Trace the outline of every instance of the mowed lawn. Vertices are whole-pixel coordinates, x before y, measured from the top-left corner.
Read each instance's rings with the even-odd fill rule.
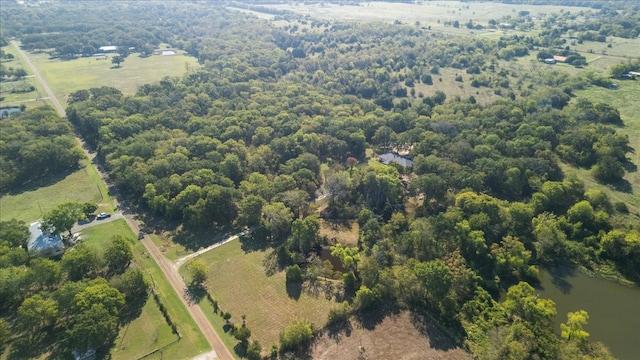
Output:
[[[172,76],[180,77],[188,71],[193,70],[199,67],[196,58],[186,55],[181,51],[177,51],[177,55],[169,56],[151,56],[144,58],[135,53],[128,56],[118,69],[111,61],[112,54],[107,60],[98,60],[94,58],[79,58],[71,60],[50,59],[49,55],[45,53],[26,53],[29,57],[51,88],[60,102],[65,106],[69,94],[77,90],[105,86],[118,88],[125,94],[134,94],[138,87],[145,84],[157,82],[167,76]]]
[[[252,332],[252,339],[259,340],[264,349],[268,349],[271,345],[279,343],[279,333],[293,320],[297,318],[306,318],[319,327],[325,326],[329,309],[336,305],[335,298],[327,299],[325,292],[321,290],[313,294],[311,290],[304,289],[297,300],[291,297],[287,293],[285,281],[285,273],[281,271],[268,276],[264,265],[265,261],[272,253],[272,249],[244,252],[241,241],[232,241],[199,257],[209,268],[207,286],[212,296],[218,300],[221,309],[231,313],[236,324],[242,324],[241,315],[246,315],[247,325]],[[186,272],[184,266],[181,272]]]
[[[629,144],[634,149],[634,153],[629,153],[627,156],[636,167],[640,168],[640,102],[638,101],[640,92],[640,80],[621,80],[615,82],[620,87],[615,90],[592,86],[585,90],[576,92],[576,96],[588,99],[593,102],[603,102],[611,105],[619,110],[624,124],[624,126],[617,129],[618,132],[625,134],[629,137]],[[632,192],[628,193],[616,191],[596,183],[586,170],[578,170],[567,167],[564,171],[576,171],[586,183],[587,187],[596,186],[604,189],[614,201],[625,201],[633,207],[631,210],[640,214],[640,174],[638,171],[627,173],[625,179],[632,185]]]
[[[178,296],[163,276],[160,269],[122,218],[114,221],[87,228],[81,231],[83,242],[101,252],[105,250],[112,236],[119,235],[126,237],[134,246],[134,257],[135,265],[143,269],[159,297],[177,326],[182,338],[178,341],[163,317],[151,295],[144,306],[140,316],[121,329],[115,344],[111,351],[112,359],[135,359],[162,347],[162,352],[155,353],[144,359],[189,359],[201,353],[209,351],[209,346]]]
[[[66,202],[93,202],[101,205],[99,209],[110,210],[111,199],[104,184],[100,179],[94,167],[85,159],[81,163],[81,168],[68,174],[58,177],[50,178],[46,181],[28,185],[15,191],[0,197],[0,221],[5,221],[14,218],[28,223],[41,218],[45,214],[59,204]]]

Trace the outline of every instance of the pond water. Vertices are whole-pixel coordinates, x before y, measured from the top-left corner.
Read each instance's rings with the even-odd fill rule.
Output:
[[[15,113],[19,113],[23,111],[22,108],[18,107],[7,107],[3,108],[0,108],[0,118],[5,118],[10,116]]]
[[[635,360],[640,359],[640,289],[627,287],[614,282],[599,278],[590,277],[580,272],[567,268],[551,268],[540,272],[541,285],[537,290],[540,297],[552,299],[556,304],[558,316],[556,318],[556,332],[560,332],[559,324],[565,322],[567,313],[582,309],[588,311],[589,317],[585,330],[590,333],[590,340],[603,342],[615,357],[622,360]]]

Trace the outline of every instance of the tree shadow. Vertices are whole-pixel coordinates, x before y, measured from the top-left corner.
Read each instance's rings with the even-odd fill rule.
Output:
[[[571,292],[572,286],[567,279],[575,274],[575,270],[569,266],[565,265],[559,265],[557,266],[552,266],[545,268],[551,277],[551,283],[556,287],[564,294],[568,294]]]
[[[191,283],[193,284],[189,284],[185,290],[185,296],[189,303],[195,304],[199,303],[202,299],[206,297],[207,293],[206,289],[203,285],[199,284],[195,284]]]
[[[199,231],[195,230],[181,230],[177,232],[173,238],[174,242],[183,246],[190,251],[196,251],[202,248],[207,247],[227,237],[225,233],[217,231],[221,229],[214,229],[214,231],[219,234],[213,237],[211,236],[212,230],[205,231],[203,230]]]
[[[337,343],[338,345],[343,337],[350,337],[352,333],[353,327],[352,322],[348,320],[340,322],[327,326],[326,328],[328,336]]]
[[[415,312],[411,312],[411,323],[420,334],[428,338],[431,348],[445,351],[456,348],[459,345],[452,339],[439,329],[435,322],[427,316]]]
[[[628,180],[623,179],[616,182],[611,184],[611,185],[615,190],[626,193],[631,194],[633,193],[633,189],[631,184]]]
[[[256,251],[260,251],[265,250],[269,247],[269,243],[267,239],[267,233],[261,228],[257,228],[252,232],[240,237],[239,240],[241,243],[241,249],[246,253]]]
[[[287,282],[286,285],[286,291],[288,296],[293,299],[297,301],[300,297],[302,291],[303,285],[302,283],[295,283]]]
[[[122,325],[125,325],[140,317],[142,310],[149,298],[148,293],[143,296],[137,297],[136,298],[126,299],[125,305],[120,312],[120,321]]]
[[[40,188],[50,186],[55,184],[59,182],[75,172],[83,168],[82,166],[74,166],[72,167],[66,168],[52,174],[42,174],[42,177],[36,179],[31,181],[26,182],[17,186],[12,189],[9,189],[6,193],[10,195],[18,195],[27,192],[36,190]],[[2,192],[0,195],[4,195]]]
[[[387,306],[381,305],[379,307],[364,311],[359,311],[354,314],[354,318],[357,322],[357,325],[362,328],[368,330],[372,330],[384,320],[388,316],[395,316],[399,314],[400,310],[396,307]]]
[[[7,357],[7,360],[18,360],[32,358],[40,358],[42,354],[55,350],[55,346],[59,343],[59,339],[55,331],[49,332],[43,331],[31,336],[25,336],[15,339],[12,343],[10,351]]]

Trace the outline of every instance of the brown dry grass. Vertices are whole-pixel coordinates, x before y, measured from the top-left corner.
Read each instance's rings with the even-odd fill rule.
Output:
[[[348,325],[338,332],[325,331],[313,346],[311,354],[314,359],[426,359],[469,360],[471,356],[458,347],[431,324],[424,322],[408,312],[403,312],[396,315],[391,315],[386,317],[374,327],[363,325],[353,318]]]

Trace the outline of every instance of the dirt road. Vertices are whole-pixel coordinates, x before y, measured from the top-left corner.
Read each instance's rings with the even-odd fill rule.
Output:
[[[141,241],[149,253],[159,266],[166,278],[180,297],[191,315],[219,359],[224,360],[234,360],[233,356],[224,344],[198,305],[190,303],[185,294],[186,287],[176,268],[173,267],[161,253],[147,234]],[[51,89],[41,76],[36,68],[25,53],[21,50],[15,41],[11,42],[25,63],[28,65],[35,77],[40,83],[47,94],[55,109],[61,117],[67,117],[63,107]],[[137,234],[139,233],[140,225],[133,214],[124,214],[124,218],[131,229]],[[91,153],[81,138],[76,137],[77,140],[87,157],[92,161],[96,155]],[[94,165],[104,183],[109,184],[108,178],[107,174],[101,171],[100,167],[95,164]],[[116,207],[120,207],[116,196],[112,194]]]

